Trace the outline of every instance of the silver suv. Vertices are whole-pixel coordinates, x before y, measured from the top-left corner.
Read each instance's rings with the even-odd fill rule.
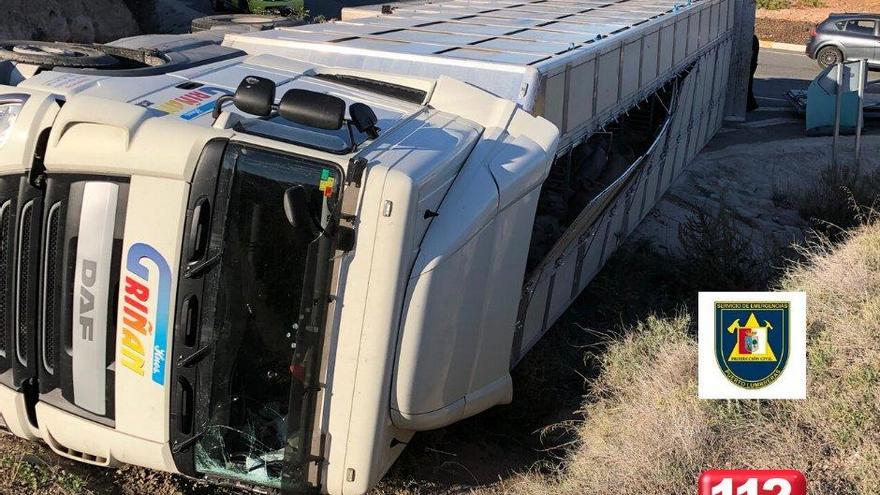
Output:
[[[880,15],[876,14],[854,13],[831,13],[829,17],[811,30],[811,38],[806,47],[806,54],[817,61],[820,66],[824,68],[842,61],[848,60],[867,59],[870,66],[875,67],[880,66],[880,36],[878,36],[878,23]]]

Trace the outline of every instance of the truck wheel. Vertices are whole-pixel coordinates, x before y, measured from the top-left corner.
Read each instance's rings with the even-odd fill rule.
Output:
[[[204,31],[219,30],[233,32],[253,32],[273,29],[277,27],[282,27],[299,25],[304,22],[300,20],[281,16],[247,14],[227,14],[204,17],[193,20],[191,29],[192,33]]]
[[[843,60],[842,52],[837,48],[833,46],[827,46],[820,49],[817,54],[816,59],[820,67],[825,68],[835,65]]]
[[[38,65],[45,67],[105,68],[118,64],[118,59],[90,46],[63,43],[31,41],[0,41],[0,61],[10,61]]]

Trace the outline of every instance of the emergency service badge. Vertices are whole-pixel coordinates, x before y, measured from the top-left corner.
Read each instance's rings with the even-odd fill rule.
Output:
[[[701,398],[724,399],[755,398],[767,399],[782,398],[792,399],[805,397],[806,380],[805,337],[805,297],[803,293],[700,293],[700,333],[699,392]]]
[[[774,382],[784,370],[787,363],[790,346],[790,311],[791,303],[787,301],[773,302],[759,302],[715,302],[715,352],[717,361],[727,379],[736,385],[750,389],[762,388]]]

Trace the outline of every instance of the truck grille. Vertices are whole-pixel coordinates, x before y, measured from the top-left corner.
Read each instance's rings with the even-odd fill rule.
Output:
[[[20,225],[18,237],[18,254],[17,258],[18,264],[16,272],[17,281],[16,326],[16,356],[19,363],[26,368],[30,362],[29,352],[31,348],[29,341],[32,335],[31,327],[29,319],[31,284],[32,257],[30,252],[33,240],[32,236],[34,199],[23,205],[20,215]]]
[[[6,235],[9,230],[12,212],[12,200],[6,200],[0,207],[0,281],[7,280],[9,273],[9,260],[11,256],[10,249],[11,249],[10,236]],[[10,322],[8,317],[10,288],[7,283],[0,283],[0,357],[5,357],[7,349],[6,346]]]
[[[96,177],[58,174],[49,176],[43,189],[33,188],[24,175],[0,177],[0,382],[18,390],[27,379],[38,385],[41,400],[74,414],[111,425],[114,417],[114,382],[113,361],[115,354],[117,297],[124,219],[127,206],[128,180],[123,178]],[[84,186],[90,182],[114,183],[119,191],[115,216],[113,251],[110,274],[102,274],[109,281],[107,325],[94,331],[106,332],[106,347],[103,385],[97,392],[104,398],[105,406],[97,414],[77,406],[75,389],[86,390],[94,380],[94,376],[74,376],[73,357],[75,280],[80,218],[84,201]]]
[[[56,319],[47,316],[57,314],[59,310],[59,299],[55,297],[48,297],[49,288],[58,286],[61,282],[60,263],[63,252],[61,251],[62,245],[59,238],[62,232],[62,223],[65,218],[65,203],[57,202],[50,207],[47,217],[47,224],[45,236],[44,271],[43,299],[41,319],[42,323],[42,357],[43,369],[50,375],[54,375],[54,366],[58,359],[57,352],[58,335],[60,330]]]
[[[36,292],[38,283],[37,262],[34,249],[39,248],[40,234],[34,229],[39,227],[42,210],[42,193],[29,185],[25,175],[0,176],[0,383],[19,390],[24,382],[36,377],[34,352],[36,348],[34,327]]]

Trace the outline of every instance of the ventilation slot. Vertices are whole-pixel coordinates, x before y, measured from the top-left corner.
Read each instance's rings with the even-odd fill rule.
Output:
[[[0,356],[6,358],[6,346],[10,324],[8,317],[10,289],[7,283],[9,272],[9,265],[11,242],[9,234],[12,200],[7,200],[0,208]]]
[[[189,382],[183,377],[179,377],[178,380],[177,399],[178,419],[177,423],[179,432],[184,435],[190,435],[193,429],[194,397],[193,389]]]
[[[54,376],[54,366],[57,361],[56,320],[53,316],[58,310],[54,288],[61,284],[58,262],[62,255],[62,243],[59,239],[61,222],[64,217],[62,203],[58,202],[53,205],[48,214],[45,237],[46,243],[43,260],[44,264],[44,280],[42,298],[42,357],[43,365],[47,373]]]
[[[50,447],[58,454],[82,462],[95,465],[104,466],[110,466],[109,459],[105,457],[90,454],[82,452],[63,446],[50,434],[48,434],[46,440]]]
[[[18,260],[17,279],[16,289],[17,293],[16,316],[16,352],[18,360],[23,366],[28,366],[28,345],[30,336],[27,321],[28,302],[30,290],[31,257],[28,252],[31,244],[31,236],[33,200],[23,206],[21,212],[21,220],[17,253]]]
[[[178,318],[179,324],[184,326],[183,331],[185,345],[190,348],[194,347],[197,341],[198,333],[199,319],[198,300],[196,296],[192,295],[185,299],[181,314]]]
[[[205,198],[200,198],[193,211],[192,224],[190,230],[188,244],[188,261],[192,263],[202,260],[207,249],[211,221],[210,212],[210,202]]]
[[[7,434],[11,434],[11,430],[9,428],[7,423],[6,422],[4,417],[0,413],[0,433]]]

